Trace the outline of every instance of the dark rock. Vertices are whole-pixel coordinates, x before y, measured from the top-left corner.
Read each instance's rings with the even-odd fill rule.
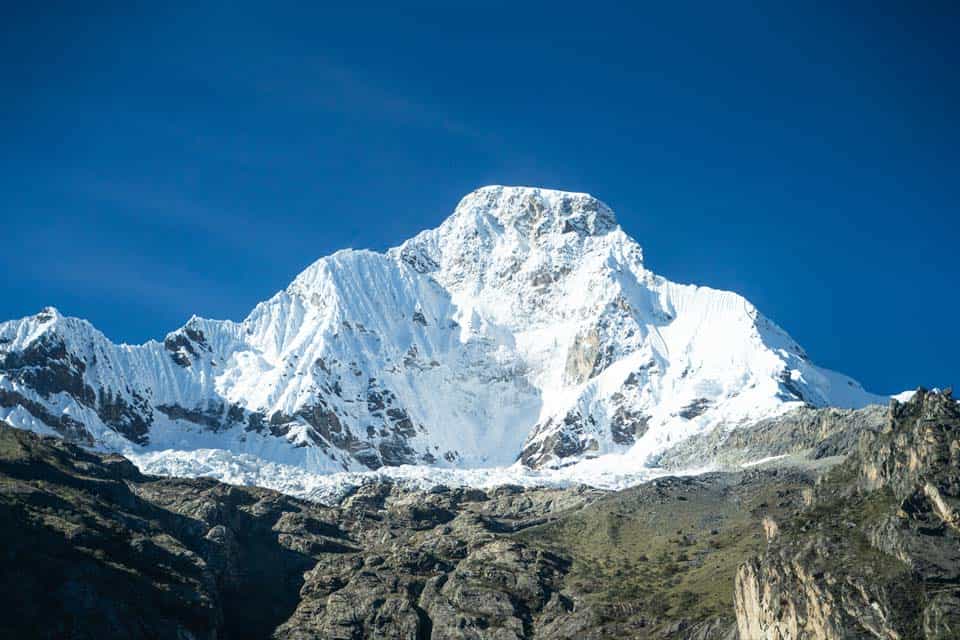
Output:
[[[101,389],[97,395],[97,413],[103,422],[128,439],[138,444],[146,444],[149,438],[148,433],[153,420],[153,412],[146,399],[136,393],[132,393],[132,403],[128,403],[119,393],[115,394],[108,389]]]
[[[0,389],[0,407],[7,408],[22,407],[34,417],[53,429],[69,442],[78,444],[93,445],[93,437],[82,423],[65,414],[54,415],[39,403],[35,402],[16,392]]]
[[[205,427],[213,431],[217,431],[229,426],[230,422],[226,417],[226,408],[224,404],[217,402],[212,402],[205,406],[186,408],[179,405],[158,405],[156,409],[170,418],[188,421]]]
[[[68,352],[65,344],[60,337],[48,334],[36,339],[22,350],[7,352],[0,363],[0,368],[6,374],[45,397],[60,393],[70,394],[83,404],[92,405],[95,399],[93,390],[85,383],[83,378],[86,366],[82,359]]]
[[[706,412],[709,408],[711,404],[709,401],[703,398],[698,398],[691,402],[679,411],[678,415],[683,418],[689,420],[699,416]]]
[[[58,440],[46,439],[7,427],[0,427],[0,512],[6,525],[0,529],[5,568],[0,577],[0,595],[17,615],[0,618],[0,637],[73,638],[115,637],[144,638],[170,637],[221,638],[265,637],[290,614],[295,605],[303,573],[315,563],[315,559],[286,547],[271,528],[284,512],[321,509],[260,490],[231,488],[209,481],[173,480],[159,481],[140,475],[131,464],[115,456],[99,457]],[[272,508],[254,508],[266,498]]]
[[[191,357],[197,358],[201,351],[208,352],[212,351],[202,331],[189,325],[169,335],[164,340],[164,348],[171,353],[171,358],[178,366],[189,367],[192,363]]]
[[[615,443],[622,445],[631,445],[635,443],[636,439],[643,436],[647,430],[650,417],[637,412],[629,410],[620,405],[615,412],[610,421],[611,434]]]
[[[535,427],[530,438],[520,454],[519,459],[524,465],[533,468],[539,468],[596,450],[599,446],[595,438],[588,431],[588,427],[592,428],[597,425],[593,416],[583,417],[579,411],[573,410],[564,417],[561,425],[554,425],[551,419]],[[545,437],[536,437],[541,433],[547,433]]]

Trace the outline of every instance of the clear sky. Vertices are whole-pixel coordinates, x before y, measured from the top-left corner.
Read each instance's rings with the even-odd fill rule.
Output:
[[[21,317],[52,303],[67,314],[86,317],[114,340],[132,342],[161,337],[192,315],[239,319],[317,258],[343,247],[383,249],[443,220],[463,194],[483,184],[522,184],[589,192],[612,205],[626,231],[644,245],[647,267],[671,279],[738,291],[791,333],[819,364],[849,373],[877,393],[960,382],[958,232],[960,228],[960,20],[954,3],[769,3],[764,11],[737,3],[444,3],[430,7],[353,9],[233,2],[196,7],[130,8],[134,3],[20,3],[6,7],[0,36],[0,212],[2,227],[0,318]]]

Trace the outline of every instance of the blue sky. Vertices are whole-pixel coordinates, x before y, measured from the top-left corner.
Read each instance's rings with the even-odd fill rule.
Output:
[[[463,194],[484,183],[523,184],[590,192],[612,205],[625,229],[644,246],[648,267],[672,279],[739,291],[790,332],[820,364],[849,373],[877,392],[958,382],[960,143],[958,12],[947,4],[772,3],[764,10],[737,3],[662,3],[626,8],[611,4],[450,4],[345,9],[257,3],[151,8],[23,3],[8,10],[0,30],[0,202],[5,242],[0,257],[0,318],[21,317],[52,303],[68,314],[88,318],[112,339],[132,342],[161,337],[192,315],[239,319],[315,259],[343,247],[383,249],[443,220]]]

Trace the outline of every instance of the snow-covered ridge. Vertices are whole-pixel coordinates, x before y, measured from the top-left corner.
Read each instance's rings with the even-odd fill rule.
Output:
[[[382,468],[472,470],[473,477],[501,477],[489,469],[512,466],[516,473],[573,478],[581,470],[612,468],[624,477],[648,477],[647,460],[682,438],[722,425],[729,428],[751,423],[800,405],[858,407],[887,399],[869,393],[847,377],[814,366],[792,338],[736,293],[669,282],[645,268],[641,247],[620,228],[611,209],[590,195],[522,187],[492,186],[468,194],[445,222],[384,253],[347,250],[318,260],[240,323],[194,318],[160,342],[116,346],[86,321],[65,317],[51,307],[31,317],[0,324],[0,417],[16,426],[61,435],[97,447],[124,451],[150,468],[213,474],[210,464],[226,470],[231,455],[239,467],[277,465],[277,476],[367,471]]]

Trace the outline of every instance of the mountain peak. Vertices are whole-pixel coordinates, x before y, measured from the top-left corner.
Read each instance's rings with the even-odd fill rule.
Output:
[[[62,317],[62,315],[56,307],[52,306],[46,306],[38,312],[35,316],[39,322],[48,322]]]
[[[492,223],[514,230],[522,235],[539,235],[550,232],[563,233],[575,232],[581,235],[602,235],[616,228],[617,222],[613,211],[605,204],[589,194],[523,186],[488,185],[471,192],[462,199],[448,222],[464,222],[477,224]]]
[[[600,253],[606,248],[622,245],[639,262],[642,257],[640,247],[624,235],[611,208],[587,193],[569,192],[533,187],[492,185],[479,188],[463,197],[453,212],[439,227],[422,232],[389,252],[420,272],[443,272],[439,277],[448,284],[477,279],[477,274],[484,273],[497,281],[527,267],[535,271],[570,267],[588,253]]]

